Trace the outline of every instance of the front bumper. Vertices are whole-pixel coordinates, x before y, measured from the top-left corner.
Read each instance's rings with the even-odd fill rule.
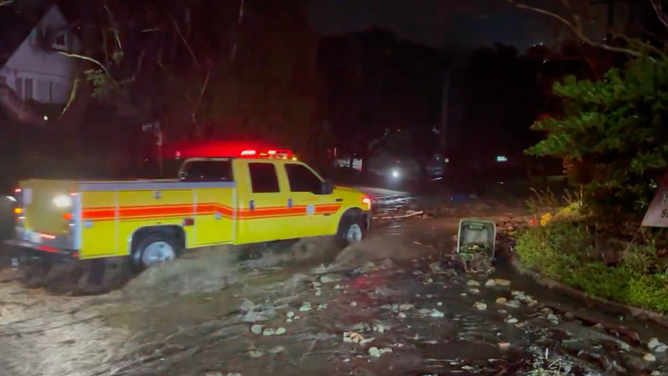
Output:
[[[365,211],[363,214],[364,220],[365,226],[366,224],[366,228],[367,232],[370,228],[371,226],[372,213],[369,211]]]
[[[71,262],[78,259],[78,254],[76,251],[53,247],[45,245],[33,243],[28,241],[14,239],[12,240],[5,241],[5,244],[10,247],[12,267],[17,267],[33,261],[45,261],[56,264]]]

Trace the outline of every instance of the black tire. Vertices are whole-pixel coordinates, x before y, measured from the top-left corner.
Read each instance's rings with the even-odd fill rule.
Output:
[[[174,254],[174,258],[178,257],[182,251],[182,246],[170,235],[160,231],[156,231],[148,234],[140,238],[133,247],[131,261],[132,267],[138,270],[143,270],[148,267],[143,261],[145,250],[151,245],[158,242],[163,242],[170,246]]]
[[[337,245],[342,248],[344,248],[363,240],[366,234],[366,224],[361,213],[355,212],[344,214],[340,221],[336,237]],[[359,232],[358,236],[359,236],[358,241],[353,241],[349,235],[351,231]]]

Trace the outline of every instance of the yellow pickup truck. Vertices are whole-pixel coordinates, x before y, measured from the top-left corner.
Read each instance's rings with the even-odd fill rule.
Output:
[[[228,244],[237,245],[327,235],[335,235],[342,246],[361,241],[370,225],[371,198],[352,188],[336,187],[323,179],[308,165],[270,150],[260,153],[255,150],[224,157],[203,157],[183,159],[178,179],[134,181],[88,181],[28,180],[21,182],[16,192],[16,238],[8,241],[20,259],[49,255],[72,260],[82,260],[126,257],[135,267],[144,268],[174,259],[185,249]]]

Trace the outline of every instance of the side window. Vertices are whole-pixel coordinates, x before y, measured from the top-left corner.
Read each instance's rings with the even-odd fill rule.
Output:
[[[249,163],[249,168],[252,190],[253,193],[276,193],[280,192],[278,178],[274,164],[270,163]]]
[[[230,161],[218,160],[211,160],[209,161],[196,161],[188,162],[183,170],[184,174],[181,178],[182,181],[191,182],[232,182],[232,171]]]
[[[322,181],[309,169],[303,165],[299,164],[286,164],[285,167],[291,191],[294,192],[310,192],[318,194],[322,191]]]

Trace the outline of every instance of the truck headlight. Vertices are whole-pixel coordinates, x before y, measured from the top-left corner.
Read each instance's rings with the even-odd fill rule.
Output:
[[[56,207],[63,208],[68,207],[72,205],[72,200],[70,196],[68,195],[59,195],[54,198],[53,201]]]

